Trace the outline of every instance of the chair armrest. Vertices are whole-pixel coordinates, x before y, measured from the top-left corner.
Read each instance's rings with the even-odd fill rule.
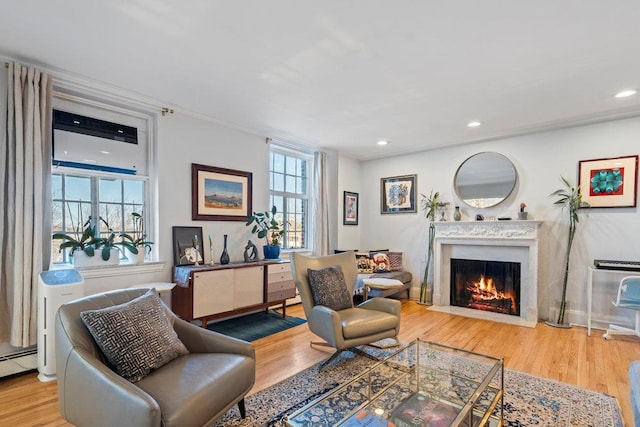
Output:
[[[92,355],[85,349],[75,347],[69,352],[66,362],[65,377],[57,379],[64,382],[63,396],[59,396],[60,404],[60,409],[65,419],[74,424],[81,425],[104,426],[126,425],[147,426],[159,426],[161,422],[161,414],[159,405],[151,396],[134,384],[121,377]]]
[[[393,315],[400,316],[401,310],[401,301],[385,298],[376,297],[365,301],[357,306],[360,308],[386,312]]]
[[[337,336],[342,340],[342,328],[340,316],[337,312],[325,306],[314,306],[307,317],[308,324],[311,331],[322,338],[329,344],[335,347],[338,345]]]
[[[179,338],[191,353],[221,353],[242,354],[255,360],[255,349],[251,343],[215,332],[209,330],[192,324],[176,317],[174,320],[173,326]]]

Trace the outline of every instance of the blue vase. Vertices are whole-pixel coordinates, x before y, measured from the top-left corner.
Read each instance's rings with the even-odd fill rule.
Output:
[[[280,246],[276,245],[267,245],[263,246],[263,251],[265,259],[270,259],[274,260],[279,259],[280,251]]]

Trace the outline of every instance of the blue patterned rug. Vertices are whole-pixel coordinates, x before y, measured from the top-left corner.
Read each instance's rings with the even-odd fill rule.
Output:
[[[252,341],[283,331],[292,327],[306,323],[305,319],[289,316],[283,317],[280,313],[270,310],[268,313],[263,311],[214,323],[208,323],[207,329],[247,341]]]
[[[581,388],[568,384],[505,369],[504,380],[505,393],[504,398],[504,425],[510,427],[539,426],[622,427],[624,424],[619,406],[615,397]],[[236,406],[214,425],[219,426],[284,426],[284,417],[336,387],[346,382],[373,364],[373,360],[345,351],[320,372],[319,363],[273,386],[246,397],[247,419],[241,420]],[[341,407],[352,407],[353,402],[333,402],[334,406],[329,414],[317,413],[308,426],[331,426],[335,424],[330,420],[336,415],[334,409]],[[394,350],[381,350],[369,347],[362,347],[365,351],[379,357],[389,353]]]

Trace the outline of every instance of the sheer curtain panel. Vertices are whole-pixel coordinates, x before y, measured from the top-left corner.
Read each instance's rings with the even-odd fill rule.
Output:
[[[50,183],[51,161],[51,102],[52,86],[50,76],[36,69],[11,62],[8,68],[6,132],[3,136],[0,154],[0,213],[2,223],[0,229],[0,341],[6,342],[15,347],[29,347],[37,342],[37,275],[48,268],[51,248],[51,188]]]

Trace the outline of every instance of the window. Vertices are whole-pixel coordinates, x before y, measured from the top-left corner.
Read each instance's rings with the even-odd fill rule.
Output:
[[[102,237],[108,237],[112,231],[117,235],[124,233],[131,234],[134,230],[133,218],[132,213],[136,212],[145,216],[145,208],[146,180],[142,179],[96,176],[75,172],[63,173],[53,172],[52,177],[52,211],[53,215],[52,228],[53,233],[63,231],[75,238],[79,238],[84,228],[90,224],[97,225],[98,234]],[[52,263],[69,263],[69,254],[65,251],[59,252],[60,240],[52,240]]]
[[[272,145],[270,153],[270,206],[276,206],[278,220],[282,222],[285,233],[283,240],[283,249],[305,249],[310,247],[309,236],[309,175],[311,168],[312,158],[304,153],[298,152]]]
[[[152,227],[145,225],[156,222],[148,208],[151,204],[150,179],[149,172],[152,168],[150,163],[151,129],[152,117],[143,113],[131,111],[94,101],[72,97],[61,93],[54,97],[52,192],[52,231],[66,233],[79,240],[86,226],[95,226],[97,237],[108,237],[113,232],[118,242],[120,233],[132,234],[135,230],[133,212],[141,214],[148,240],[153,240]],[[51,264],[70,262],[68,250],[59,251],[61,240],[51,240]]]

